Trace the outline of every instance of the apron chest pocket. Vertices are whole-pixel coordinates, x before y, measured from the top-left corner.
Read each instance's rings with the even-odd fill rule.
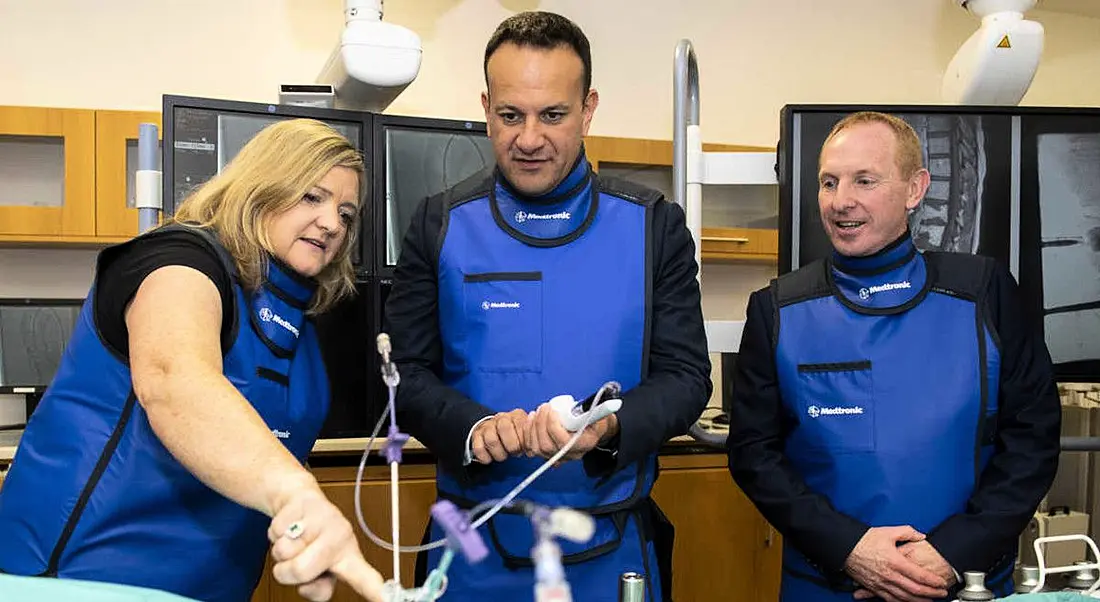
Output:
[[[865,452],[874,450],[876,441],[873,382],[870,360],[838,363],[798,364],[799,396],[799,430],[803,445],[810,449],[827,450],[835,452]]]
[[[543,343],[542,272],[511,272],[507,273],[481,273],[464,275],[463,292],[466,326],[466,357],[471,370],[486,372],[541,372],[543,363]]]

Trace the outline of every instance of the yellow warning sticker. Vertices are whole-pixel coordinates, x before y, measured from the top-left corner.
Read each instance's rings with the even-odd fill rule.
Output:
[[[996,48],[1011,48],[1011,44],[1009,38],[1006,33],[997,45]]]

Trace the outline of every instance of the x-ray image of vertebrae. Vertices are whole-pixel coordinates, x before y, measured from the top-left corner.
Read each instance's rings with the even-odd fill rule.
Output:
[[[1080,133],[1076,134],[1043,134],[1038,137],[1038,170],[1043,287],[1043,305],[1047,345],[1055,363],[1093,359],[1096,338],[1100,336],[1100,168],[1100,133]]]
[[[981,115],[931,115],[902,115],[916,131],[924,150],[924,163],[931,175],[929,188],[922,202],[910,217],[910,227],[917,247],[924,250],[976,253],[979,245],[983,187],[986,172],[985,141]]]

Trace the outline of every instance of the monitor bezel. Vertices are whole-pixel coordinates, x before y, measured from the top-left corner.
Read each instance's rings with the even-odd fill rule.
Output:
[[[349,110],[226,99],[220,98],[165,94],[162,98],[162,188],[163,216],[168,217],[175,213],[174,174],[174,155],[172,151],[175,139],[174,116],[177,109],[195,109],[247,115],[268,116],[274,115],[289,118],[309,118],[324,121],[336,121],[357,124],[360,131],[358,145],[362,151],[367,169],[367,181],[371,180],[373,123],[376,116],[372,113]],[[371,221],[371,186],[367,185],[361,196],[363,205],[358,243],[360,260],[356,265],[357,278],[368,276],[373,265],[369,254],[373,245],[369,228]]]
[[[481,121],[396,115],[376,115],[374,121],[374,129],[372,157],[372,173],[379,175],[373,178],[371,184],[371,197],[377,201],[373,205],[372,225],[375,233],[373,251],[373,266],[379,280],[392,281],[395,266],[388,265],[386,256],[387,236],[386,224],[388,207],[386,201],[386,176],[387,170],[386,133],[390,129],[416,130],[425,132],[448,133],[468,133],[473,131],[488,137],[487,123]]]
[[[87,299],[82,298],[60,298],[0,297],[0,308],[9,307],[83,307]],[[50,382],[36,385],[6,385],[0,384],[0,394],[39,394],[45,391]],[[69,343],[67,340],[65,345],[66,349]]]

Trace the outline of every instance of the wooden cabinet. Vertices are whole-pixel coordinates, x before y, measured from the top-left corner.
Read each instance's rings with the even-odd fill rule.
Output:
[[[735,186],[705,186],[703,190],[701,248],[701,256],[704,261],[753,261],[776,262],[778,254],[778,187],[774,185],[739,185]],[[673,146],[671,141],[590,136],[584,140],[587,156],[597,172],[633,181],[664,192],[667,198],[673,198]],[[702,148],[709,152],[775,152],[773,148],[705,143]]]
[[[673,599],[679,602],[710,600],[734,600],[746,602],[773,602],[778,599],[781,541],[733,482],[728,472],[725,455],[708,453],[661,456],[661,472],[653,496],[675,527],[673,571]],[[425,528],[431,505],[435,500],[434,467],[406,464],[401,467],[401,545],[419,545]],[[355,525],[361,548],[368,561],[388,577],[392,574],[392,554],[367,539],[357,525],[354,506],[354,467],[313,469],[326,493]],[[361,500],[365,519],[372,530],[386,541],[391,540],[388,467],[369,467],[365,472]],[[277,584],[271,577],[270,558],[264,576],[251,602],[289,602],[300,599],[295,589]],[[402,554],[400,578],[407,586],[412,584],[416,554]],[[339,584],[333,602],[351,602],[358,599],[347,586]]]
[[[673,567],[673,601],[678,602],[717,600],[772,602],[778,600],[781,560],[781,539],[731,479],[724,454],[668,455],[661,458],[661,473],[652,496],[675,527]]]
[[[95,112],[91,110],[0,106],[0,241],[23,240],[39,240],[90,239],[95,237]]]
[[[160,125],[160,113],[35,107],[0,107],[0,242],[39,245],[83,244],[102,245],[123,241],[138,233],[137,211],[134,207],[134,183],[137,166],[137,141],[139,126],[143,121]]]
[[[138,142],[139,130],[141,123],[153,123],[157,125],[158,136],[161,132],[161,114],[153,112],[139,112],[98,110],[96,114],[96,236],[102,239],[125,239],[138,235],[138,212],[135,206],[135,177],[138,166]]]

